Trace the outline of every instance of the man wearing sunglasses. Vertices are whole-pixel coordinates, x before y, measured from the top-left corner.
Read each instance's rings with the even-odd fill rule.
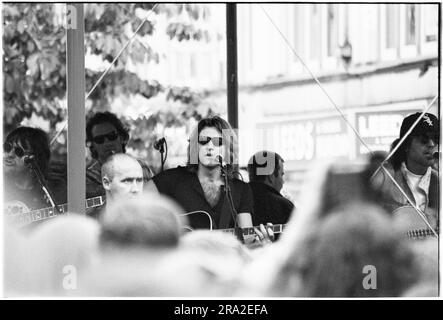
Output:
[[[211,219],[215,229],[232,228],[234,224],[230,209],[228,200],[226,199],[220,159],[227,163],[225,167],[235,208],[238,213],[253,213],[253,207],[252,192],[248,185],[239,179],[237,155],[237,137],[230,125],[219,116],[201,119],[189,139],[187,165],[163,171],[153,178],[153,188],[177,201],[187,212],[202,211],[209,213],[210,218],[203,213],[195,213],[188,216],[191,228],[209,228]]]
[[[438,173],[433,168],[435,160],[434,155],[438,148],[439,138],[439,120],[432,114],[426,113],[420,120],[390,159],[388,163],[384,165],[399,186],[408,197],[418,208],[424,212],[433,227],[437,226],[438,220]],[[385,208],[390,212],[402,207],[410,205],[407,199],[399,189],[383,170],[381,169],[373,181],[376,187],[381,190],[384,201]],[[401,126],[399,138],[394,141],[392,145],[392,149],[396,147],[399,142],[406,134],[422,113],[417,113],[407,116],[403,121]]]
[[[111,155],[126,152],[126,148],[129,138],[129,131],[117,117],[116,115],[110,112],[97,112],[88,121],[86,127],[86,138],[90,153],[93,159],[87,166],[86,188],[87,198],[105,195],[105,191],[102,185],[101,167]],[[142,166],[145,182],[153,176],[152,172],[148,165],[142,161],[138,160],[140,165]]]
[[[57,204],[61,204],[65,202],[67,197],[66,190],[66,184],[64,180],[56,177],[49,170],[50,151],[48,139],[46,133],[40,129],[28,127],[19,127],[8,134],[3,145],[4,199],[5,209],[7,214],[11,214],[44,208],[51,207],[51,204],[47,198],[34,172],[31,168],[28,163],[31,159],[41,172],[48,188],[54,199]]]

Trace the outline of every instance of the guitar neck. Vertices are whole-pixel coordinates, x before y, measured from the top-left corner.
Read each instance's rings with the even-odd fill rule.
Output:
[[[257,234],[256,233],[254,229],[255,228],[259,229],[259,227],[247,227],[245,228],[239,228],[241,229],[244,236],[253,235]],[[283,224],[277,224],[272,226],[272,231],[273,229],[274,234],[281,233],[282,233],[284,228],[287,225]],[[235,228],[230,228],[228,229],[222,229],[219,231],[235,234]]]
[[[428,229],[416,229],[407,231],[406,234],[409,238],[414,239],[422,239],[431,237],[435,237],[435,235],[433,231],[431,229],[427,228]],[[439,233],[438,229],[435,230],[438,236]]]
[[[58,211],[55,207],[45,208],[19,214],[12,216],[13,224],[17,225],[22,226],[29,224],[33,222],[39,221],[51,218],[66,213],[68,210],[68,204],[58,205]],[[102,206],[105,200],[101,195],[97,197],[91,198],[86,200],[86,209]]]

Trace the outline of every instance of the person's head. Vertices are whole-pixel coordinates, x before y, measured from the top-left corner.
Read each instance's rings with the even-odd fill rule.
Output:
[[[193,232],[187,233],[182,237],[182,248],[215,255],[222,258],[231,259],[235,259],[242,264],[245,264],[250,262],[252,258],[250,253],[246,247],[232,234],[225,232],[216,232],[209,230],[194,230]]]
[[[126,145],[129,139],[129,131],[117,117],[115,114],[108,112],[97,112],[88,121],[86,127],[86,141],[91,153],[92,157],[102,163],[104,163],[109,156],[116,153],[125,153],[126,149]]]
[[[434,164],[434,151],[439,142],[439,122],[436,116],[427,112],[420,120],[402,144],[391,158],[391,162],[395,168],[399,168],[404,161],[408,169],[416,173],[422,172]],[[399,138],[394,141],[391,147],[391,150],[396,147],[399,142],[406,134],[418,118],[420,117],[421,113],[416,113],[406,117],[403,121],[401,126]]]
[[[188,166],[195,167],[203,166],[207,168],[215,168],[219,166],[218,156],[222,156],[228,166],[228,170],[232,173],[238,169],[238,163],[237,154],[238,144],[237,135],[228,122],[217,116],[201,119],[192,133],[190,137],[188,149]]]
[[[136,159],[129,155],[121,153],[111,155],[103,165],[101,169],[102,183],[105,190],[107,198],[110,200],[114,200],[121,197],[128,198],[132,198],[137,196],[143,191],[143,172],[139,163]]]
[[[98,261],[98,248],[99,226],[96,220],[90,218],[80,214],[72,213],[68,215],[59,216],[39,225],[32,234],[28,237],[27,249],[26,265],[22,268],[26,271],[21,275],[26,278],[27,283],[25,295],[31,295],[42,296],[47,295],[51,296],[76,294],[77,289],[84,285],[75,278]]]
[[[413,259],[413,254],[404,235],[397,230],[391,218],[380,207],[370,204],[357,202],[330,213],[313,228],[309,237],[305,239],[304,245],[291,252],[287,262],[279,272],[279,277],[274,285],[277,291],[279,285],[289,290],[288,295],[315,297],[377,297],[400,296],[403,292],[417,281],[417,266]],[[290,289],[285,283],[292,283],[297,285]],[[294,276],[299,279],[300,281],[294,281]]]
[[[41,171],[46,174],[50,158],[50,149],[47,135],[42,129],[27,127],[19,127],[8,134],[3,145],[3,164],[5,174],[20,174],[28,171],[28,169],[24,162],[24,155],[33,156]]]
[[[100,243],[102,248],[125,249],[134,248],[155,249],[174,248],[178,245],[181,234],[187,221],[186,216],[179,216],[185,212],[175,202],[159,194],[148,193],[130,200],[126,199],[120,199],[108,207],[100,219],[101,230]]]
[[[283,178],[284,172],[284,161],[282,157],[278,154],[274,152],[266,151],[261,151],[254,154],[250,159],[248,163],[248,168],[249,180],[252,182],[260,182],[269,185],[275,189],[280,192],[283,186],[284,182]]]

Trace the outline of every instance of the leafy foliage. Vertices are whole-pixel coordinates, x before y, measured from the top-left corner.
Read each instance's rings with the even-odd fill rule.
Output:
[[[54,133],[58,125],[66,119],[67,111],[63,102],[66,97],[66,31],[57,8],[53,3],[5,3],[3,7],[3,36],[4,112],[3,117],[5,134],[20,125],[26,119],[37,116],[49,122],[49,132]],[[136,64],[145,64],[152,61],[158,64],[160,55],[154,49],[138,41],[134,41],[123,52],[108,73],[88,98],[89,112],[108,109],[116,95],[140,95],[149,99],[163,92],[169,102],[179,101],[190,108],[185,111],[176,112],[166,111],[159,111],[148,117],[140,117],[130,126],[133,128],[131,146],[136,149],[151,148],[156,137],[150,134],[158,123],[165,125],[183,125],[185,121],[191,117],[201,118],[197,108],[201,101],[202,94],[194,92],[188,88],[166,87],[156,80],[143,80],[125,68],[129,59]],[[86,51],[99,57],[104,61],[112,62],[132,34],[143,20],[135,14],[137,10],[152,10],[154,3],[120,4],[97,4],[89,3],[84,5],[85,39]],[[206,19],[210,12],[203,6],[195,4],[160,4],[155,7],[153,14],[165,14],[171,21],[166,30],[169,39],[181,41],[193,40],[198,41],[210,41],[209,32],[198,28],[193,22],[199,19]],[[85,73],[86,81],[86,92],[90,91],[102,73],[87,69]],[[139,38],[157,32],[156,27],[152,22],[146,21],[137,33]],[[53,153],[62,154],[66,152],[66,137],[64,133]]]

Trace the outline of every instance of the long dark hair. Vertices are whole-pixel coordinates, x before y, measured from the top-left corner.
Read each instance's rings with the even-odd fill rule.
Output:
[[[47,135],[44,131],[38,128],[26,127],[19,127],[10,132],[6,138],[5,143],[11,143],[9,144],[19,143],[26,149],[30,150],[31,154],[35,156],[35,159],[40,169],[45,176],[47,173],[51,154],[50,152],[49,143]]]
[[[407,150],[409,147],[412,140],[412,136],[408,136],[405,140],[401,145],[391,157],[389,160],[394,169],[394,170],[398,170],[401,166],[402,163],[406,161],[407,157]],[[400,140],[400,138],[398,138],[393,141],[391,145],[390,150],[391,151],[397,146]]]
[[[198,138],[201,131],[205,128],[212,127],[218,130],[222,135],[225,151],[228,174],[231,178],[239,178],[238,151],[238,140],[237,135],[228,122],[218,116],[205,118],[200,120],[197,126],[191,134],[188,145],[187,164],[188,168],[192,171],[197,171],[199,159],[198,158]]]

